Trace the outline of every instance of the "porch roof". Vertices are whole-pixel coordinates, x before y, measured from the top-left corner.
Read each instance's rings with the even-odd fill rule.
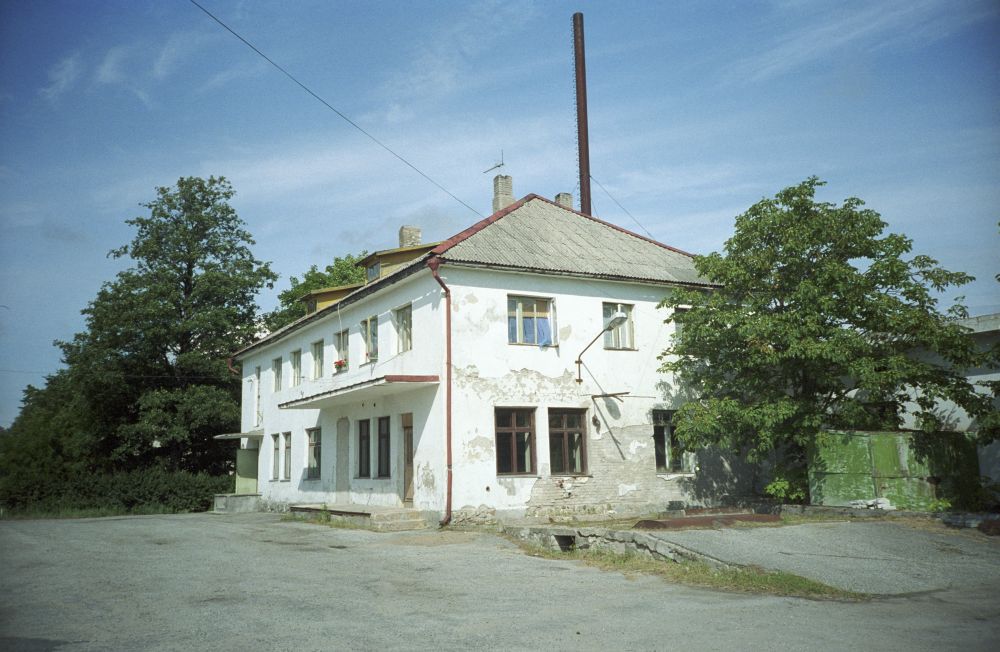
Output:
[[[280,403],[278,407],[282,409],[318,409],[330,407],[364,399],[375,398],[438,385],[440,381],[438,375],[387,375],[368,380]]]
[[[262,439],[264,434],[263,428],[245,432],[229,433],[216,435],[212,438],[218,440],[236,440],[245,438],[252,439]]]

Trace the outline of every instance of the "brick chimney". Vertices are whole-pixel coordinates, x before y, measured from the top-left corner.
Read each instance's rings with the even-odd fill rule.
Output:
[[[512,177],[505,175],[498,175],[494,177],[493,212],[496,212],[508,206],[514,202],[512,186]]]
[[[555,196],[555,202],[559,205],[568,209],[573,210],[573,195],[570,193],[563,192],[559,193]]]
[[[417,246],[421,244],[422,233],[420,228],[415,226],[405,225],[400,227],[399,232],[399,247],[401,248]]]

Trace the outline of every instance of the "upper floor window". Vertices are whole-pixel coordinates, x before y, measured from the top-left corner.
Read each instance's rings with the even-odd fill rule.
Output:
[[[276,392],[282,390],[282,369],[283,361],[281,357],[277,357],[272,360],[273,390]]]
[[[317,379],[321,378],[323,374],[324,360],[324,340],[320,340],[311,344],[312,358],[312,378]]]
[[[291,370],[291,375],[290,386],[294,387],[300,384],[302,379],[301,358],[302,357],[301,350],[295,350],[290,354]]]
[[[376,261],[370,265],[366,268],[366,277],[368,282],[374,281],[379,278],[380,274],[380,262]]]
[[[509,474],[534,474],[535,462],[535,454],[534,409],[519,409],[497,408],[495,412],[495,439],[498,475]]]
[[[553,344],[553,327],[552,301],[548,299],[522,296],[508,296],[508,342],[512,344],[528,344],[542,346],[548,346]]]
[[[346,329],[335,334],[335,345],[337,358],[334,364],[335,372],[343,371],[347,369],[349,365],[349,331]]]
[[[256,365],[254,374],[253,387],[254,396],[253,399],[253,422],[254,426],[259,426],[261,421],[261,367]]]
[[[410,304],[397,309],[394,313],[394,317],[397,335],[397,352],[401,353],[412,349],[412,308]]]
[[[622,314],[626,315],[626,320],[615,328],[604,332],[604,349],[635,349],[633,313],[633,305],[628,304],[604,302],[603,307],[603,324],[606,329],[616,315]]]
[[[361,331],[365,346],[366,357],[370,362],[378,359],[378,316],[372,316],[361,322]]]

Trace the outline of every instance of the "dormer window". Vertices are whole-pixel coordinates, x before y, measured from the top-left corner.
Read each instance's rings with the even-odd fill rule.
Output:
[[[380,262],[376,260],[376,261],[367,267],[367,281],[371,282],[379,278],[380,274]]]

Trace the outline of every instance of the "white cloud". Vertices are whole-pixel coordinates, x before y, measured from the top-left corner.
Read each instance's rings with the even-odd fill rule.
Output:
[[[74,53],[51,67],[48,73],[49,85],[40,89],[40,94],[48,100],[53,101],[70,89],[82,73],[79,53]]]
[[[808,24],[801,24],[774,39],[769,47],[757,53],[742,57],[729,70],[727,76],[728,81],[760,82],[784,74],[802,66],[852,51],[871,51],[889,44],[925,44],[950,35],[967,25],[987,17],[994,10],[963,3],[942,2],[938,0],[915,1],[903,3],[874,3],[857,12],[852,7],[844,10],[841,4],[811,5],[803,13],[808,16]],[[815,11],[829,6],[829,11]]]
[[[125,75],[122,69],[125,62],[129,54],[131,48],[123,46],[115,46],[108,50],[104,58],[97,68],[96,73],[96,79],[99,83],[106,84],[111,84],[122,83],[125,79]]]
[[[164,79],[175,71],[180,62],[191,57],[199,50],[203,49],[214,37],[205,33],[193,32],[182,32],[170,36],[161,49],[152,66],[152,76],[157,79]]]

